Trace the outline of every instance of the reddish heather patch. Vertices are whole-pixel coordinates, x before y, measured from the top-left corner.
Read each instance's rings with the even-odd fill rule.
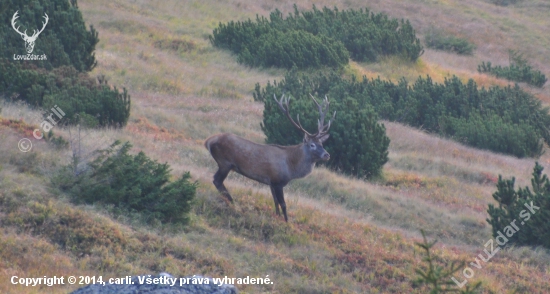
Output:
[[[151,123],[145,118],[138,118],[137,121],[130,123],[125,128],[130,132],[134,134],[138,134],[147,138],[151,138],[155,141],[160,141],[164,142],[171,141],[179,139],[186,139],[183,135],[172,129],[168,130],[164,128],[159,127]]]
[[[402,185],[407,187],[411,187],[416,188],[426,187],[426,182],[419,177],[418,175],[414,174],[402,174],[389,179],[386,183],[386,185],[389,186],[398,187]]]
[[[482,184],[496,184],[498,181],[498,177],[486,172],[481,172],[481,174],[484,178],[482,182]]]
[[[8,119],[0,118],[0,125],[2,125],[14,130],[24,136],[29,137],[33,137],[33,131],[37,128],[34,126],[30,125],[26,123],[21,119],[17,120],[13,119]]]

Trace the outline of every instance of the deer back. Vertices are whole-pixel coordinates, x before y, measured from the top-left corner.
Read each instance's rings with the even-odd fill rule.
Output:
[[[305,145],[301,144],[292,146],[266,145],[255,143],[232,134],[226,133],[212,136],[206,140],[205,146],[209,151],[218,164],[220,168],[225,168],[233,170],[245,176],[265,184],[286,184],[291,180],[298,177],[303,177],[311,172],[314,162],[311,157],[305,150]]]

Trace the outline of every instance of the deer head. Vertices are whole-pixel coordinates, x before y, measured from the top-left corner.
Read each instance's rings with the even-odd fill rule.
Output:
[[[13,16],[11,22],[13,29],[18,33],[19,33],[25,42],[25,47],[28,54],[32,53],[34,48],[35,42],[40,33],[43,31],[47,24],[49,19],[48,15],[45,13],[43,25],[42,29],[39,31],[33,30],[33,35],[29,37],[26,33],[26,29],[23,33],[19,31],[19,25],[16,29],[16,19],[20,17],[16,14],[18,14],[18,11],[16,11],[16,12]]]
[[[297,116],[297,122],[293,120],[289,113],[289,102],[290,98],[283,95],[279,101],[274,94],[274,98],[277,104],[293,125],[299,130],[304,133],[303,143],[312,156],[314,157],[315,161],[320,160],[329,160],[330,156],[328,152],[327,153],[321,144],[329,138],[328,132],[330,128],[331,122],[335,117],[336,111],[334,112],[333,117],[329,120],[327,124],[324,124],[324,120],[330,104],[326,95],[322,105],[319,104],[314,97],[310,93],[310,96],[313,100],[319,111],[318,128],[317,132],[313,134],[306,131],[301,125],[299,118],[299,113]]]

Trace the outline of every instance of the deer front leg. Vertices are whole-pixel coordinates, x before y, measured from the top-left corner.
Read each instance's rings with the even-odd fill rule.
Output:
[[[284,198],[283,187],[285,186],[272,186],[272,190],[274,193],[274,197],[276,196],[278,202],[281,207],[286,222],[288,222],[287,212],[286,210],[286,206]]]
[[[278,215],[280,215],[279,204],[276,193],[273,186],[271,185],[270,184],[271,191],[274,201],[276,213]]]

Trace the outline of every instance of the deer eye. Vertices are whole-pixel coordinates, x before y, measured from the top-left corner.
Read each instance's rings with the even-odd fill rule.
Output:
[[[316,147],[314,143],[311,143],[310,146],[310,148],[315,148]]]

